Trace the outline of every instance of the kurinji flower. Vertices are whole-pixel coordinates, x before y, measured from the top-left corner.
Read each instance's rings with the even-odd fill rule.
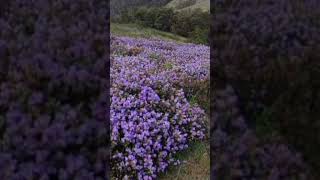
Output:
[[[203,139],[205,134],[204,119],[205,115],[203,110],[189,104],[182,89],[186,79],[194,81],[203,81],[208,80],[209,74],[209,48],[205,46],[200,46],[189,44],[178,45],[170,42],[140,39],[122,38],[116,37],[112,43],[129,50],[137,46],[143,47],[143,51],[133,56],[123,56],[113,55],[114,60],[111,70],[112,85],[111,92],[112,96],[111,111],[112,139],[113,148],[112,151],[112,162],[113,172],[116,178],[125,179],[155,179],[159,173],[164,171],[170,165],[179,165],[179,160],[172,158],[175,153],[188,147],[190,141]],[[168,68],[162,65],[169,62],[175,68]],[[168,46],[172,48],[163,48]],[[157,55],[152,55],[156,52]]]

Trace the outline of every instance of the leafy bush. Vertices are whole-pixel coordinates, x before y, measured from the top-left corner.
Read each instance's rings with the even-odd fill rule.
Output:
[[[183,11],[183,12],[175,14],[174,18],[173,19],[173,23],[171,27],[171,31],[176,34],[187,37],[189,34],[191,26],[192,28],[190,20],[192,15],[190,12],[191,11]]]
[[[212,102],[211,115],[211,128],[210,132],[211,136],[211,177],[213,179],[283,179],[287,180],[296,179],[314,179],[310,172],[310,166],[307,165],[300,153],[296,152],[284,139],[277,135],[273,135],[266,139],[258,138],[251,125],[249,124],[244,112],[242,110],[238,96],[232,86],[227,84],[225,87],[221,86],[214,90],[213,95],[214,101]]]
[[[175,34],[190,38],[194,43],[208,44],[209,20],[209,12],[204,12],[199,9],[189,10],[178,12],[174,11],[173,9],[161,7],[139,7],[134,9],[125,11],[122,14],[120,22],[125,23],[132,23],[132,22],[148,27],[154,28],[162,31],[171,32]]]
[[[156,18],[154,22],[154,28],[159,30],[166,31],[170,31],[171,23],[172,25],[172,20],[174,13],[175,12],[171,9],[159,9],[157,13],[156,9],[150,9],[153,10],[158,14],[156,14]]]
[[[116,19],[124,12],[134,8],[143,6],[150,7],[157,7],[166,5],[170,0],[110,0],[110,13],[111,19]]]
[[[196,9],[192,10],[188,10],[182,11],[178,13],[174,16],[173,21],[171,28],[171,32],[180,35],[187,37],[188,37],[195,42],[198,43],[208,44],[208,35],[210,24],[209,22],[210,16],[209,12],[203,12],[203,11],[199,9]]]
[[[191,31],[189,36],[192,37],[192,38],[195,43],[202,44],[207,44],[208,42],[209,29],[202,29],[198,27],[196,27],[192,32]]]
[[[63,0],[49,1],[12,1],[8,2],[0,18],[0,117],[0,175],[2,179],[108,179],[109,149],[110,140],[106,109],[108,101],[108,51],[107,47],[108,43],[106,33],[108,33],[108,4],[103,1],[67,1]]]
[[[304,2],[283,0],[279,1],[268,0],[260,1],[235,1],[231,0],[216,5],[212,28],[212,43],[215,49],[213,71],[213,76],[217,86],[221,86],[226,82],[230,83],[238,93],[244,111],[247,115],[251,125],[255,126],[256,120],[266,109],[269,113],[269,120],[276,129],[291,143],[299,150],[303,151],[305,156],[318,170],[320,159],[316,152],[320,151],[319,140],[319,128],[317,120],[320,112],[319,95],[319,78],[320,72],[319,65],[319,44],[320,40],[319,21],[315,17],[319,12],[319,5],[316,1],[310,0]]]

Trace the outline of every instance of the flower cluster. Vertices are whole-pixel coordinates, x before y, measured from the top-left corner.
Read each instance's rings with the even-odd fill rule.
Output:
[[[204,124],[205,113],[200,107],[190,105],[186,98],[183,90],[178,87],[183,86],[182,82],[186,83],[185,79],[200,81],[208,80],[209,68],[209,48],[204,46],[198,46],[190,44],[178,44],[157,40],[136,39],[123,37],[113,37],[112,47],[118,47],[113,49],[111,76],[112,84],[111,93],[112,97],[111,102],[111,122],[112,132],[111,136],[112,144],[112,166],[113,176],[120,179],[155,179],[159,173],[163,172],[170,164],[178,164],[180,161],[174,158],[174,154],[179,151],[186,149],[191,141],[204,139],[206,130]],[[137,53],[132,54],[133,50]]]
[[[320,59],[320,25],[319,21],[320,3],[316,0],[295,1],[287,0],[263,0],[259,1],[243,0],[218,1],[214,6],[215,14],[212,18],[211,36],[214,49],[212,71],[212,80],[215,84],[215,89],[228,83],[236,90],[241,102],[240,106],[246,115],[250,125],[255,127],[262,118],[272,131],[277,131],[292,145],[302,152],[304,157],[313,167],[319,180],[320,157],[317,153],[320,149],[320,129],[318,125],[318,120],[320,116],[319,75]]]
[[[296,152],[283,138],[277,135],[265,139],[258,137],[256,133],[248,123],[247,119],[239,107],[239,100],[232,86],[228,85],[224,88],[217,88],[214,94],[212,122],[210,131],[211,137],[211,152],[214,160],[211,163],[211,179],[283,179],[287,180],[294,179],[311,179],[315,178],[311,174],[310,167],[304,160],[300,153]]]
[[[66,0],[54,0],[28,1],[12,0],[1,5],[0,10],[0,159],[0,179],[16,180],[21,179],[80,179],[107,179],[109,176],[108,172],[110,133],[106,112],[108,97],[106,93],[106,87],[108,79],[107,64],[109,57],[107,53],[108,42],[107,29],[108,19],[106,19],[109,9],[106,1]]]

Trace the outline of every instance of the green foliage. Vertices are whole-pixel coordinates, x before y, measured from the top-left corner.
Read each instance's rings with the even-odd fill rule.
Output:
[[[171,28],[171,31],[176,34],[183,36],[188,37],[194,41],[196,43],[208,44],[209,21],[210,15],[208,12],[204,12],[199,9],[194,9],[196,10],[190,10],[182,11],[176,14],[175,14]]]
[[[190,31],[191,25],[190,21],[192,14],[186,11],[185,11],[175,14],[173,21],[173,23],[171,27],[171,31],[177,34],[184,36],[188,36]]]
[[[110,27],[111,29],[111,33],[118,36],[125,36],[139,38],[158,38],[163,39],[169,41],[173,41],[177,43],[183,42],[185,43],[190,42],[190,40],[184,37],[167,32],[162,31],[154,29],[155,28],[150,28],[135,24],[125,24],[111,23]]]
[[[132,13],[132,17],[131,19],[135,21],[135,22],[148,27],[154,28],[160,30],[169,32],[171,26],[174,13],[173,9],[165,8],[148,8],[142,7],[137,9]]]
[[[164,64],[165,69],[169,70],[173,68],[174,67],[172,63],[167,62],[167,63]]]
[[[123,13],[123,12],[134,8],[143,6],[150,7],[158,7],[166,5],[170,0],[110,0],[110,14],[112,19],[116,18],[117,17]]]
[[[156,15],[155,14],[154,28],[164,31],[170,31],[170,28],[172,24],[172,20],[174,15],[174,11],[171,9],[161,8],[159,9],[155,9]],[[157,10],[159,11],[156,11]]]
[[[258,136],[262,138],[271,137],[271,135],[277,133],[273,123],[271,123],[272,119],[273,112],[270,111],[272,110],[264,109],[263,112],[256,114],[256,122],[255,129]]]
[[[149,58],[154,59],[155,59],[155,60],[159,58],[159,55],[155,53],[151,53],[149,56]]]
[[[209,113],[210,107],[210,101],[209,103],[210,97],[209,90],[210,86],[209,81],[202,81],[204,82],[199,82],[189,83],[188,86],[184,87],[184,90],[186,97],[191,104],[197,104],[208,113]]]
[[[198,27],[196,27],[195,30],[190,33],[190,36],[194,38],[191,39],[195,42],[193,43],[203,44],[207,44],[208,42],[208,37],[209,29],[202,29]]]
[[[173,33],[191,39],[195,43],[208,44],[209,20],[210,16],[209,12],[205,12],[199,9],[181,11],[179,12],[173,11],[175,10],[171,8],[159,7],[141,7],[125,11],[124,10],[118,21],[122,23],[134,23],[138,24],[142,26],[153,28],[159,30]]]
[[[320,116],[320,71],[319,54],[320,46],[319,25],[315,18],[320,9],[309,1],[310,4],[296,4],[298,1],[289,1],[268,3],[265,1],[239,4],[235,1],[230,1],[232,8],[223,7],[215,9],[216,13],[214,17],[211,31],[216,52],[213,73],[214,81],[221,86],[225,83],[230,83],[237,91],[250,123],[255,124],[260,132],[266,132],[273,128],[286,138],[286,140],[297,148],[312,165],[316,169],[320,169],[320,158],[318,154],[320,147],[320,124],[318,120]],[[273,16],[276,12],[278,16]]]
[[[194,179],[209,180],[210,178],[210,147],[209,143],[206,141],[204,142],[195,142],[191,143],[189,148],[184,151],[180,152],[176,154],[176,158],[180,159],[182,160],[182,164],[178,166],[171,166],[167,172],[160,175],[159,179],[161,180],[184,179],[188,180],[189,179]]]

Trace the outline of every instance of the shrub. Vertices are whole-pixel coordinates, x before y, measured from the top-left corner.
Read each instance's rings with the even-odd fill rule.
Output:
[[[208,29],[202,29],[198,27],[196,27],[192,32],[191,31],[189,36],[193,38],[191,39],[195,42],[193,43],[203,44],[207,44],[208,42],[208,37],[209,33]]]
[[[154,28],[160,30],[170,32],[171,24],[172,26],[172,21],[174,14],[174,13],[173,9],[162,8],[158,9],[158,13],[156,10],[155,12],[157,12],[156,17],[154,23]],[[151,10],[152,12],[152,9]]]
[[[266,139],[258,138],[252,127],[248,122],[248,120],[242,110],[238,96],[232,86],[227,84],[225,87],[217,87],[213,93],[213,99],[211,111],[211,128],[210,132],[211,136],[211,176],[212,179],[283,179],[287,180],[296,179],[315,179],[310,172],[310,166],[307,165],[300,153],[296,152],[284,139],[277,135],[273,135]]]
[[[199,43],[208,44],[208,39],[209,25],[210,27],[209,20],[209,12],[203,12],[203,11],[199,9],[196,9],[192,10],[186,10],[175,14],[172,21],[171,32],[172,32],[179,35],[187,37],[194,41],[194,42]]]
[[[165,171],[169,165],[176,165],[180,161],[173,156],[178,152],[187,148],[189,144],[194,141],[203,139],[206,133],[205,122],[205,114],[203,110],[195,105],[191,105],[187,100],[182,88],[193,81],[207,81],[209,76],[209,60],[208,47],[188,44],[180,45],[159,40],[152,40],[128,38],[114,38],[111,46],[116,45],[129,50],[139,46],[142,50],[139,54],[119,56],[115,55],[111,73],[112,79],[111,126],[112,124],[112,172],[114,177],[122,179],[156,179],[158,174]],[[170,68],[166,65],[170,63]]]
[[[0,67],[1,71],[0,86],[0,173],[1,179],[108,179],[109,149],[110,140],[106,109],[108,101],[108,56],[107,25],[108,3],[101,1],[66,1],[62,0],[52,1],[18,1],[12,0],[7,6],[0,17]]]
[[[209,20],[209,12],[204,12],[200,9],[189,10],[177,12],[170,8],[158,7],[139,7],[134,9],[122,12],[121,22],[128,23],[136,23],[148,27],[163,31],[175,33],[175,34],[190,38],[192,40],[196,43],[204,44],[208,44]]]
[[[251,125],[255,125],[255,119],[267,110],[271,113],[269,120],[295,147],[303,152],[305,157],[313,164],[315,168],[319,168],[319,156],[314,152],[319,150],[319,133],[317,119],[320,111],[319,100],[319,82],[316,78],[320,75],[319,66],[319,42],[319,24],[314,15],[319,14],[319,3],[309,0],[303,2],[282,0],[278,1],[268,0],[256,2],[250,1],[231,1],[217,4],[215,11],[216,13],[213,19],[212,31],[213,39],[212,43],[216,50],[214,56],[216,60],[213,66],[214,80],[219,86],[228,81],[236,90],[242,103],[242,107],[247,115]]]

